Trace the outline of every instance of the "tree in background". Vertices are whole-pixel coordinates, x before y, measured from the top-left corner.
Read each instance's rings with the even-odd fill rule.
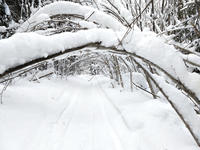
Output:
[[[9,26],[12,22],[12,17],[10,9],[5,0],[0,0],[0,26],[2,26],[9,27]]]

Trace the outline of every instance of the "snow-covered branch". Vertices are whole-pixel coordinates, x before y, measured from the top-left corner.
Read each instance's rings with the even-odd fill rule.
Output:
[[[16,34],[10,38],[9,39],[5,39],[0,41],[0,50],[1,48],[0,55],[1,59],[0,60],[0,70],[1,74],[3,73],[10,68],[26,63],[35,59],[48,57],[50,55],[61,52],[65,51],[67,49],[71,49],[89,44],[90,43],[95,43],[100,42],[101,44],[102,45],[110,47],[118,45],[117,44],[118,40],[116,36],[116,33],[109,29],[91,29],[89,30],[83,31],[79,31],[75,33],[63,33],[55,35],[49,36],[45,36],[34,33],[20,33]]]
[[[166,43],[164,38],[156,36],[157,34],[146,29],[134,27],[134,16],[132,11],[132,15],[129,19],[125,16],[127,14],[131,15],[131,13],[124,11],[126,4],[117,3],[117,8],[109,1],[107,2],[111,5],[106,9],[112,12],[112,16],[102,11],[75,3],[63,1],[59,1],[45,6],[40,9],[21,25],[17,32],[19,32],[8,39],[0,40],[0,77],[1,79],[7,75],[30,66],[56,57],[70,52],[87,49],[91,49],[91,52],[99,52],[103,51],[107,54],[111,52],[117,54],[111,56],[112,61],[107,58],[103,59],[110,73],[111,78],[117,77],[116,78],[122,87],[124,87],[122,68],[127,68],[130,73],[130,84],[132,89],[132,68],[123,59],[119,59],[116,55],[124,55],[132,58],[137,67],[141,69],[145,75],[151,91],[150,93],[156,98],[156,93],[154,90],[154,86],[160,91],[169,102],[174,110],[175,110],[194,138],[198,145],[200,145],[199,129],[197,129],[199,124],[199,118],[194,110],[194,105],[190,105],[190,102],[185,95],[184,100],[178,103],[177,97],[172,96],[172,91],[167,89],[171,86],[178,91],[179,94],[183,92],[194,101],[196,106],[199,107],[200,103],[199,98],[200,100],[200,76],[195,73],[188,72],[185,62],[189,63],[189,61],[194,59],[194,57],[188,60],[178,51],[173,46]],[[66,27],[64,23],[63,28],[50,32],[55,34],[53,35],[46,36],[33,32],[26,32],[29,31],[34,31],[38,25],[42,25],[42,23],[47,23],[50,27],[50,23],[59,24],[63,23],[70,22],[71,28],[76,29],[76,25],[81,27],[74,32],[70,32],[65,30]],[[141,19],[142,15],[151,4],[152,10],[155,4],[151,0],[142,12],[136,13],[136,20]],[[195,125],[192,119],[190,119],[181,106],[181,102],[186,107],[196,123]],[[150,71],[153,66],[157,75]],[[155,20],[151,20],[155,26],[156,24]],[[163,78],[159,81],[158,76]],[[74,16],[74,20],[69,19]],[[44,29],[43,26],[38,29]],[[190,56],[195,53],[191,52]],[[130,8],[130,4],[126,7]],[[118,12],[118,15],[113,15]],[[60,20],[55,20],[60,17]],[[149,71],[147,65],[149,65]]]
[[[26,31],[30,28],[31,28],[36,24],[40,22],[42,22],[49,19],[51,16],[60,15],[79,15],[81,16],[88,21],[97,23],[101,25],[102,27],[106,28],[110,28],[116,31],[125,29],[123,25],[114,18],[111,16],[103,12],[91,7],[85,6],[80,5],[80,4],[64,1],[59,1],[45,6],[40,9],[24,23],[21,26],[18,30],[18,32],[22,32]]]

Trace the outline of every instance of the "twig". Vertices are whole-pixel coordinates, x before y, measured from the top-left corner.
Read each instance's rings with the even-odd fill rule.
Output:
[[[140,86],[139,86],[133,82],[131,83],[136,86],[138,88],[152,95],[153,97],[160,98],[159,96],[153,93],[148,91]]]
[[[3,104],[3,94],[5,90],[6,90],[8,86],[12,81],[13,80],[11,80],[7,81],[7,82],[3,88],[0,94],[1,100],[0,98],[0,103]]]

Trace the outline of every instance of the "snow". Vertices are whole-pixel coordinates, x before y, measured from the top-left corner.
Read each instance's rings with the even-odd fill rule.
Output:
[[[0,40],[0,55],[2,59],[0,59],[0,73],[2,73],[7,69],[24,63],[34,59],[42,57],[46,57],[51,54],[75,47],[82,46],[89,43],[101,42],[102,46],[113,46],[117,47],[119,39],[122,37],[124,32],[120,31],[116,31],[116,32],[111,29],[104,29],[95,28],[83,31],[79,31],[75,33],[63,33],[55,35],[49,36],[45,36],[34,33],[20,33],[16,34],[10,38],[5,40]],[[146,30],[142,32],[137,28],[133,29],[129,34],[123,42],[123,46],[127,51],[132,52],[149,60],[156,64],[160,67],[164,69],[176,79],[182,81],[184,85],[196,93],[197,96],[200,97],[200,90],[199,86],[200,82],[200,76],[195,73],[189,73],[184,63],[182,56],[173,46],[166,44],[163,38],[159,37],[154,33],[150,31]],[[44,6],[41,11],[41,13],[43,9],[46,10]],[[40,9],[37,14],[40,15]],[[73,4],[76,6],[77,4]],[[117,48],[121,49],[120,47]]]
[[[0,32],[6,32],[6,29],[8,29],[4,26],[0,26]]]
[[[162,68],[176,79],[182,81],[184,85],[190,89],[192,89],[196,94],[196,95],[200,97],[199,92],[200,94],[200,87],[199,89],[200,81],[200,76],[197,74],[188,72],[183,60],[182,56],[179,51],[176,50],[173,46],[166,43],[165,44],[165,40],[161,37],[158,37],[156,33],[147,30],[147,29],[143,32],[141,32],[136,26],[129,34],[124,41],[123,45],[127,51],[135,53],[140,56],[152,62]]]
[[[5,14],[9,16],[11,15],[10,9],[9,8],[7,4],[6,3],[5,1],[3,5],[3,6],[5,10]]]
[[[90,29],[95,28],[99,27],[95,24],[91,22],[85,21],[81,21],[77,22],[81,27]]]
[[[109,29],[89,29],[91,30],[83,31],[79,31],[75,33],[63,33],[55,35],[49,36],[45,36],[34,33],[18,33],[14,35],[10,38],[2,40],[0,40],[0,57],[1,55],[0,64],[0,73],[2,73],[7,69],[24,63],[34,59],[42,57],[46,57],[51,54],[58,52],[64,51],[64,50],[68,49],[85,45],[89,43],[92,43],[101,42],[102,45],[107,46],[116,46],[117,40],[116,35],[115,37],[115,32]]]
[[[41,14],[39,15],[38,16],[36,22],[36,23],[40,23],[45,21],[50,20],[50,18],[48,14]]]
[[[2,58],[0,61],[0,73],[3,73],[7,68],[13,67],[17,65],[22,64],[36,58],[42,57],[46,57],[51,54],[75,47],[82,46],[89,43],[102,42],[101,44],[104,46],[117,46],[119,40],[123,35],[124,32],[120,30],[118,31],[114,31],[111,29],[102,29],[95,28],[84,31],[80,31],[75,33],[63,33],[55,35],[49,36],[45,36],[39,35],[35,33],[19,33],[8,39],[0,41],[0,55]],[[173,46],[166,44],[163,38],[159,37],[154,33],[150,31],[146,30],[142,32],[137,28],[133,29],[122,43],[126,51],[137,53],[136,54],[145,58],[151,61],[168,72],[170,74],[176,79],[182,81],[184,85],[196,93],[196,95],[200,97],[200,90],[199,86],[200,82],[200,76],[194,73],[189,73],[184,63],[182,56]],[[46,6],[47,7],[42,8],[34,15],[31,17],[37,16],[41,16],[41,14],[46,14],[50,15],[54,14],[55,10],[62,4],[62,6],[67,6],[71,9],[77,7],[81,10],[86,7],[68,2],[57,2]],[[79,13],[77,9],[75,13]],[[62,7],[59,9],[62,10]]]
[[[200,57],[197,55],[193,54],[190,54],[186,55],[182,55],[183,58],[191,62],[193,62],[197,64],[200,64]]]
[[[48,80],[44,79],[39,83],[32,83],[25,80],[21,80],[10,86],[4,94],[4,104],[0,106],[0,150],[42,150],[46,149],[51,150],[62,150],[66,149],[77,150],[83,149],[88,150],[133,150],[174,150],[178,149],[185,150],[199,150],[185,127],[169,105],[169,104],[162,100],[154,100],[144,95],[137,91],[132,92],[121,92],[117,89],[108,88],[109,79],[98,75],[91,80],[92,76],[81,75],[83,76],[70,77],[66,80],[54,79]]]
[[[169,98],[181,114],[189,125],[193,128],[192,129],[197,137],[200,138],[200,118],[196,113],[194,110],[194,104],[189,101],[187,96],[183,95],[182,92],[177,89],[171,85],[166,83],[165,80],[160,77],[157,76],[156,78],[158,82],[161,87],[166,93],[169,97]]]
[[[152,61],[156,64],[157,64],[174,76],[176,77],[183,74],[187,72],[186,68],[183,61],[182,60],[179,53],[173,47],[173,46],[166,44],[164,40],[156,35],[156,34],[152,32],[147,30],[143,32],[142,32],[137,28],[135,28],[129,35],[124,43],[125,49],[129,50],[130,52],[134,52],[139,55],[142,56],[147,59]]]
[[[124,149],[129,150],[134,148],[138,150],[159,150],[163,149],[172,150],[178,149],[185,150],[198,150],[190,134],[169,104],[162,99],[152,100],[147,94],[145,95],[135,91],[133,93],[125,92],[120,93],[118,89],[109,89],[106,85],[110,83],[107,79],[101,78],[94,82],[88,82],[88,77],[83,76],[81,77],[71,78],[64,82],[59,80],[45,80],[40,84],[35,84],[24,81],[22,81],[9,87],[4,99],[5,104],[0,106],[0,150],[42,150],[46,149],[50,150],[65,149],[97,149],[120,150]],[[183,60],[184,56],[172,46],[165,43],[165,39],[146,29],[142,33],[138,28],[134,28],[122,42],[122,46],[118,45],[119,41],[123,36],[125,32],[125,27],[114,18],[105,13],[90,7],[64,1],[58,1],[45,6],[40,9],[25,22],[21,26],[18,30],[18,33],[7,39],[0,40],[0,74],[3,74],[8,69],[28,62],[37,58],[48,57],[49,55],[64,51],[68,49],[80,47],[92,43],[101,43],[102,46],[111,47],[115,47],[120,50],[124,49],[129,52],[134,53],[152,62],[162,68],[176,79],[180,81],[200,98],[200,75],[188,72]],[[31,32],[27,33],[21,33],[29,30],[39,23],[50,20],[51,17],[58,14],[74,14],[83,16],[84,20],[75,20],[79,25],[90,29],[71,33],[62,33],[50,36],[46,36]],[[159,84],[164,90],[185,120],[191,127],[198,139],[200,139],[200,117],[195,113],[193,104],[189,102],[187,97],[174,87],[166,83],[169,78],[163,79],[155,77]],[[133,73],[134,77],[133,82],[147,90],[148,87],[142,74],[138,73]],[[197,56],[192,54],[187,56],[187,59],[196,62],[200,61]],[[129,14],[121,6],[122,15],[129,17]]]
[[[55,16],[53,15],[63,14],[74,15],[74,14],[83,16],[83,17],[89,21],[98,23],[99,24],[103,27],[107,27],[112,29],[116,31],[123,30],[124,28],[124,26],[119,23],[116,19],[107,14],[103,12],[88,6],[83,6],[79,4],[71,2],[63,1],[58,1],[53,3],[52,3],[41,8],[24,23],[21,26],[18,30],[18,32],[22,32],[26,31],[31,28],[35,25],[38,19],[41,14],[45,14],[49,16]]]
[[[62,33],[57,35],[49,36],[43,36],[33,33],[27,33],[17,34],[10,38],[6,40],[0,40],[0,55],[3,59],[0,60],[0,73],[2,73],[7,69],[14,66],[18,65],[36,58],[42,57],[46,57],[51,54],[57,52],[67,49],[83,45],[89,43],[102,42],[102,45],[107,46],[116,46],[118,42],[117,38],[121,39],[125,31],[123,25],[119,23],[116,19],[100,11],[93,8],[87,6],[83,6],[75,3],[63,1],[58,1],[45,6],[40,9],[25,22],[19,29],[20,32],[26,30],[39,21],[48,19],[50,16],[58,14],[75,14],[84,16],[86,20],[92,21],[87,23],[81,22],[79,23],[93,29],[86,31],[80,31],[76,33]],[[194,73],[189,73],[184,63],[181,55],[173,46],[166,44],[164,39],[155,35],[157,34],[147,30],[144,30],[142,33],[136,26],[129,34],[123,42],[123,45],[127,51],[135,53],[151,61],[167,71],[174,77],[178,80],[181,80],[185,85],[187,87],[191,89],[200,97],[200,89],[198,85],[200,84],[200,76]],[[108,28],[109,26],[110,30],[104,29],[97,29],[91,24],[93,21],[98,23]]]

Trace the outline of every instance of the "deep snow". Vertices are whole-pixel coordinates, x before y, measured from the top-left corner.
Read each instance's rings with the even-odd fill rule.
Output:
[[[41,83],[33,83],[23,80],[21,80],[8,88],[4,95],[4,104],[0,106],[0,150],[87,150],[180,150],[199,150],[189,133],[175,113],[167,102],[159,99],[155,100],[137,91],[129,92],[125,91],[121,92],[118,88],[112,89],[109,84],[109,79],[99,76],[94,77],[82,75],[77,77],[71,77],[66,80],[57,79],[47,80],[42,80]]]

